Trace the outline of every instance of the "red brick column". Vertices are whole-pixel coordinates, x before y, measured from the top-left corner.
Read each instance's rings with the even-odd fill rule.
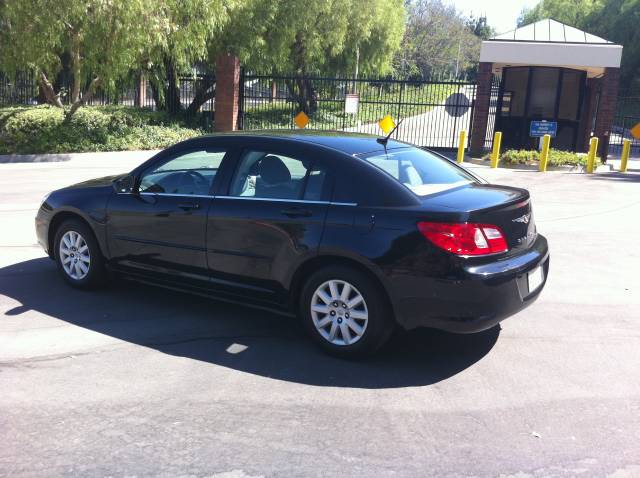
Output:
[[[601,151],[599,152],[603,161],[606,161],[606,157],[608,146],[610,132],[617,106],[618,91],[619,83],[619,68],[606,68],[602,81],[602,85],[596,120],[594,135],[599,138],[601,145]]]
[[[233,131],[237,129],[237,123],[239,104],[240,72],[240,65],[238,57],[230,54],[221,54],[216,59],[216,83],[215,106],[214,129],[218,132],[222,132]]]
[[[482,152],[487,129],[491,92],[492,68],[492,63],[484,62],[480,62],[479,68],[473,119],[472,130],[470,134],[471,143],[470,152],[475,155],[480,155]]]

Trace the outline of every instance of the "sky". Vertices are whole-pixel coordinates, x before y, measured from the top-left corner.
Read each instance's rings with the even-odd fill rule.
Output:
[[[486,15],[488,24],[494,28],[498,34],[506,32],[515,28],[518,16],[524,7],[532,7],[537,4],[540,0],[444,0],[446,3],[454,5],[459,11],[468,16],[472,14],[477,17]]]

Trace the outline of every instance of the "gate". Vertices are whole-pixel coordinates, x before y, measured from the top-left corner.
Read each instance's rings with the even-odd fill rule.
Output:
[[[476,89],[475,83],[456,80],[430,81],[371,78],[365,79],[260,75],[242,72],[241,77],[239,119],[239,128],[245,130],[268,129],[295,129],[294,117],[302,110],[309,116],[308,129],[356,132],[383,135],[377,121],[389,114],[396,123],[403,121],[394,134],[394,138],[424,147],[437,148],[457,148],[460,130],[470,132]]]
[[[640,114],[637,116],[624,116],[621,121],[616,121],[619,125],[613,125],[609,143],[609,154],[615,157],[621,157],[623,142],[626,138],[631,141],[631,148],[630,153],[632,157],[640,157],[640,139],[637,139],[632,136],[630,131],[635,125],[640,124]]]

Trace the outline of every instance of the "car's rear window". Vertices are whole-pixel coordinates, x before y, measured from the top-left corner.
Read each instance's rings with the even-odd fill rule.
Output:
[[[399,150],[392,150],[382,154],[378,152],[362,156],[365,160],[384,171],[417,195],[424,196],[474,182],[474,177],[463,170],[455,166],[448,160],[417,148],[407,148]]]

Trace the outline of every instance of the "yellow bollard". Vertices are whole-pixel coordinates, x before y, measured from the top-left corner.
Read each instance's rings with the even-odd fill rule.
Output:
[[[590,174],[594,172],[595,164],[595,159],[598,146],[598,137],[592,137],[590,141],[590,145],[587,160],[587,173]]]
[[[500,154],[501,141],[502,133],[497,131],[494,136],[492,153],[491,154],[491,168],[497,168],[499,160]]]
[[[459,141],[457,157],[457,163],[463,163],[464,159],[464,155],[466,144],[466,132],[465,130],[461,130],[459,136]]]
[[[631,141],[627,139],[625,139],[623,143],[622,155],[621,157],[620,172],[627,172],[627,170],[628,160],[630,155],[630,151]]]
[[[542,137],[542,149],[540,154],[540,158],[539,171],[542,172],[546,172],[549,158],[549,153],[551,137],[548,133]]]

